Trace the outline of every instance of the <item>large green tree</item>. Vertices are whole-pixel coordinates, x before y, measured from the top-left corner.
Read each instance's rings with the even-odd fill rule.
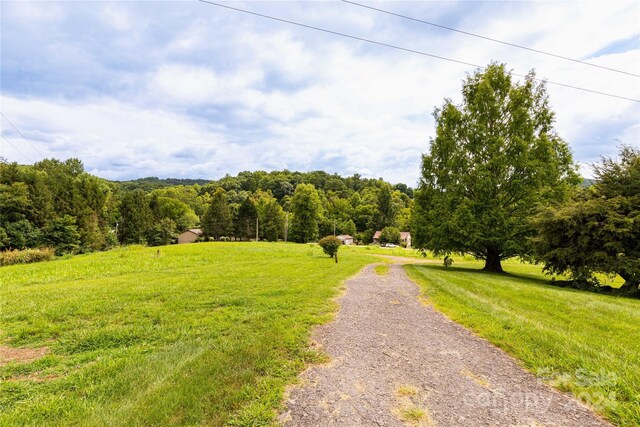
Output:
[[[571,202],[549,208],[540,213],[534,221],[539,233],[533,240],[538,261],[543,262],[547,271],[557,274],[570,273],[579,286],[594,284],[596,280],[593,273],[598,272],[620,275],[625,281],[622,291],[637,292],[640,284],[640,150],[629,147],[622,147],[619,161],[607,158],[595,166],[596,184],[581,193]]]
[[[564,199],[569,188],[576,184],[578,179],[568,145],[554,131],[554,114],[550,107],[544,83],[536,83],[534,72],[530,72],[521,83],[516,82],[502,64],[492,64],[483,70],[478,70],[468,76],[462,87],[462,104],[456,105],[448,98],[440,108],[435,109],[436,135],[431,141],[429,151],[422,159],[422,174],[414,205],[412,230],[415,246],[441,253],[457,252],[470,254],[485,261],[485,270],[502,272],[501,260],[530,253],[528,239],[535,231],[529,220],[537,206]]]
[[[213,194],[208,207],[202,219],[202,226],[205,236],[217,239],[223,236],[229,236],[233,229],[232,218],[224,189],[218,188]]]
[[[236,237],[244,238],[248,239],[255,238],[256,232],[256,218],[258,218],[258,212],[255,204],[251,197],[246,197],[242,204],[239,207],[235,221],[235,227]]]
[[[262,218],[261,231],[261,235],[268,241],[277,241],[280,236],[283,235],[284,229],[284,212],[282,208],[275,199],[272,199],[264,206]]]
[[[153,215],[149,205],[149,201],[143,190],[138,189],[133,191],[124,193],[121,202],[119,211],[120,215],[120,221],[118,225],[118,237],[120,242],[126,244],[138,244],[146,242],[146,234],[153,224]]]
[[[317,238],[318,234],[318,224],[321,217],[321,202],[317,191],[312,184],[301,184],[297,186],[291,201],[291,208],[293,215],[290,231],[291,240],[300,243],[306,243]]]

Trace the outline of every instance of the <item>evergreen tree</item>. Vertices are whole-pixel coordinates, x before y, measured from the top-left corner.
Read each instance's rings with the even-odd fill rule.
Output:
[[[203,218],[202,219],[202,226],[205,236],[212,237],[217,240],[223,236],[229,236],[232,232],[232,219],[225,192],[223,188],[218,188],[212,195],[211,200]]]
[[[152,212],[149,206],[149,202],[143,190],[135,190],[133,191],[124,193],[119,210],[120,214],[120,222],[118,225],[118,237],[120,242],[126,244],[140,244],[145,242],[147,233],[153,224],[153,217]]]
[[[235,222],[236,236],[246,239],[256,238],[255,237],[256,218],[258,218],[258,213],[255,204],[251,198],[247,197],[239,207]]]
[[[596,272],[611,274],[617,274],[625,280],[622,291],[638,293],[640,282],[640,150],[629,147],[623,147],[620,154],[620,160],[603,159],[601,163],[594,166],[596,174],[596,184],[580,193],[573,201],[546,209],[533,219],[539,233],[533,240],[536,251],[537,259],[545,264],[545,270],[554,274],[570,274],[579,287],[597,285]]]

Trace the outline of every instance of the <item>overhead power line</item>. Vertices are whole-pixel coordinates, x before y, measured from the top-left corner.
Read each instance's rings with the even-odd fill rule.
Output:
[[[29,144],[44,158],[46,157],[37,147],[37,146],[30,141],[9,119],[6,115],[0,112],[0,115],[5,118],[5,119],[22,137],[25,141]]]
[[[421,51],[390,44],[348,34],[318,27],[264,14],[206,0],[198,0],[199,2],[244,13],[264,18],[297,26],[322,32],[385,47],[416,54],[446,61],[475,67],[481,69],[486,69],[486,67],[468,62],[451,58],[441,56]],[[549,84],[573,89],[591,93],[640,103],[640,100],[581,87],[543,79],[535,78],[536,81],[543,82]],[[528,77],[525,75],[513,73],[511,74],[518,77]]]
[[[33,163],[28,156],[27,156],[7,138],[3,135],[0,135],[3,139],[4,139],[19,153],[30,163]]]
[[[433,26],[439,28],[486,40],[497,43],[526,50],[553,57],[589,66],[636,77],[640,77],[640,74],[630,72],[596,64],[545,51],[517,44],[474,33],[423,20],[405,15],[382,9],[349,0],[341,0],[342,2],[383,13],[394,16],[413,21]]]

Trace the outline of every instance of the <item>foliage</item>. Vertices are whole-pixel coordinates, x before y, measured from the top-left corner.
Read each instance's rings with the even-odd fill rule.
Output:
[[[122,188],[126,191],[133,191],[139,189],[148,192],[159,189],[178,186],[182,187],[184,186],[203,185],[207,184],[210,180],[200,179],[185,179],[171,178],[161,179],[157,177],[147,177],[126,181],[121,181]]]
[[[45,261],[51,261],[54,257],[55,253],[53,248],[41,248],[37,249],[13,250],[0,252],[0,266],[5,266],[17,264],[24,264]]]
[[[225,192],[222,188],[218,188],[213,194],[209,205],[202,220],[202,225],[203,233],[208,237],[212,237],[217,240],[223,236],[228,236],[232,231],[232,219],[226,197]]]
[[[300,243],[306,243],[317,238],[318,232],[318,223],[321,217],[321,203],[318,193],[312,184],[299,184],[295,191],[291,201],[291,206],[293,217],[291,222],[290,235],[292,241]]]
[[[176,225],[174,221],[168,218],[163,218],[148,230],[147,235],[147,244],[150,246],[158,246],[167,245],[173,243],[177,240]]]
[[[272,242],[276,242],[280,236],[282,236],[284,232],[284,212],[283,210],[275,199],[274,199],[267,202],[263,210],[262,219],[261,234],[265,240]]]
[[[564,200],[569,189],[579,182],[568,145],[556,134],[553,127],[554,115],[550,108],[544,83],[537,83],[532,70],[521,84],[514,81],[503,65],[491,64],[483,71],[477,71],[468,77],[462,87],[463,103],[457,106],[447,98],[441,108],[435,110],[436,138],[431,140],[429,151],[422,159],[422,175],[414,204],[412,229],[414,246],[432,250],[441,254],[456,252],[467,253],[484,260],[486,270],[501,271],[501,260],[531,253],[527,238],[536,232],[528,219],[534,215],[537,206]]]
[[[5,224],[5,230],[6,236],[5,243],[5,247],[16,249],[22,249],[39,246],[42,239],[42,234],[41,230],[33,226],[32,223],[25,219],[14,222]]]
[[[256,232],[255,228],[256,226],[256,220],[258,217],[258,212],[254,203],[250,197],[247,197],[240,206],[234,222],[237,237],[247,239],[255,238]]]
[[[533,239],[537,260],[544,263],[546,272],[557,274],[570,273],[578,287],[598,287],[594,273],[618,274],[626,281],[622,291],[637,292],[640,284],[640,150],[627,147],[623,147],[620,154],[620,161],[606,158],[599,164],[595,165],[596,181],[592,187],[582,191],[570,202],[544,210],[532,221],[538,230],[538,235]]]
[[[312,327],[330,320],[341,283],[374,259],[358,252],[345,255],[339,264],[329,263],[318,252],[310,256],[306,245],[228,243],[167,246],[157,258],[155,248],[132,246],[47,263],[2,267],[0,294],[0,339],[5,345],[25,348],[50,347],[48,356],[26,363],[9,363],[0,365],[1,425],[106,425],[110,426],[223,425],[263,426],[276,424],[277,412],[287,385],[293,383],[302,369],[319,357],[307,348]]]
[[[382,229],[380,237],[380,243],[384,245],[389,243],[399,245],[401,242],[401,236],[400,232],[397,228],[393,227],[387,227]]]
[[[103,250],[120,244],[169,241],[169,234],[203,226],[212,216],[207,216],[214,194],[223,188],[233,228],[224,226],[221,236],[237,239],[253,238],[255,234],[255,217],[259,218],[259,238],[275,241],[284,236],[284,219],[287,215],[291,220],[288,234],[293,240],[310,241],[322,235],[337,233],[370,237],[380,224],[385,223],[406,227],[412,189],[403,184],[392,185],[381,180],[364,178],[357,174],[345,177],[320,171],[305,172],[277,171],[242,172],[235,176],[227,175],[217,181],[147,178],[122,182],[110,182],[88,174],[78,159],[59,160],[46,159],[33,165],[20,165],[0,159],[0,249],[37,247],[46,243],[46,231],[49,223],[66,215],[74,218],[80,238],[77,251],[82,252]],[[318,196],[316,213],[303,225],[295,220],[293,205],[293,195],[298,185],[313,185]],[[158,224],[165,219],[175,223],[174,230],[163,227]]]
[[[393,194],[389,185],[384,185],[379,189],[378,198],[378,209],[375,227],[377,229],[381,229],[385,227],[394,225],[395,221],[395,217],[397,209],[393,201]]]
[[[342,245],[342,241],[335,236],[327,236],[319,240],[318,244],[322,247],[324,253],[330,256],[330,257],[335,259],[338,263],[337,256],[338,251]]]
[[[194,228],[199,221],[198,217],[190,206],[180,200],[166,196],[161,196],[160,193],[151,193],[150,206],[153,214],[155,222],[165,219],[171,220],[174,224],[174,231],[182,231]]]
[[[480,271],[483,265],[475,261],[456,260],[456,267],[445,269],[438,265],[414,265],[406,267],[408,275],[419,284],[430,303],[454,321],[467,327],[520,360],[524,366],[544,379],[551,379],[551,384],[584,400],[617,426],[640,426],[640,415],[637,398],[640,392],[640,343],[637,338],[637,328],[640,323],[640,301],[631,299],[548,286],[549,281],[542,273],[540,267],[513,260],[504,263],[509,275],[500,275]]]
[[[123,195],[119,210],[121,220],[118,225],[118,237],[121,242],[127,244],[139,244],[145,242],[147,233],[152,224],[153,214],[150,208],[148,199],[144,192],[138,189],[131,192],[127,192]]]
[[[344,223],[341,224],[340,230],[342,234],[350,235],[350,236],[354,237],[356,233],[356,228],[355,224],[352,219],[350,219]]]
[[[45,244],[55,249],[56,255],[61,255],[65,253],[73,253],[78,251],[80,242],[80,236],[75,218],[66,214],[65,216],[55,219],[49,222],[45,230],[44,236]]]
[[[10,243],[9,237],[6,231],[3,227],[0,227],[0,250],[4,249],[8,247]]]
[[[359,244],[363,244],[367,245],[373,242],[373,237],[375,233],[373,230],[364,230],[366,231],[360,233],[356,233],[355,237]]]

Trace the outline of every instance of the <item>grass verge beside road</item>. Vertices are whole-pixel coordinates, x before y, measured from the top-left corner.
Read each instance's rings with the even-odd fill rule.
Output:
[[[504,263],[504,268],[511,274],[494,274],[481,271],[482,262],[457,261],[454,267],[447,269],[438,265],[409,265],[405,267],[410,277],[420,285],[429,302],[451,319],[469,328],[519,359],[525,367],[537,374],[559,389],[570,392],[618,425],[625,426],[640,426],[640,300],[629,299],[549,286],[549,278],[542,275],[540,267],[513,262]]]
[[[0,271],[0,348],[11,361],[0,365],[0,425],[272,425],[285,387],[316,355],[307,349],[311,327],[329,320],[336,307],[333,301],[341,282],[375,259],[359,253],[344,252],[337,265],[315,245],[252,243],[206,243],[161,247],[157,258],[157,248],[130,247],[38,264],[3,267]]]

